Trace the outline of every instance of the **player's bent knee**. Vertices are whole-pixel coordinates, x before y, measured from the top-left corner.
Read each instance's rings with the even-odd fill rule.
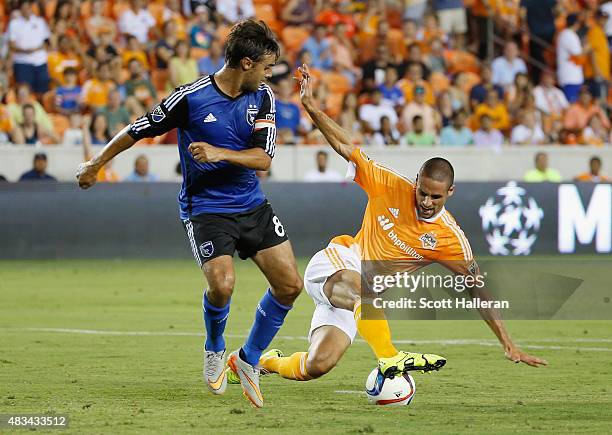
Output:
[[[281,286],[274,289],[274,295],[278,298],[280,302],[288,305],[292,304],[294,300],[298,297],[303,287],[303,282],[300,276],[296,274],[296,276],[289,280]]]
[[[339,359],[332,353],[312,353],[314,354],[309,354],[306,363],[306,370],[309,376],[316,378],[320,377],[326,374],[332,370],[336,365]]]

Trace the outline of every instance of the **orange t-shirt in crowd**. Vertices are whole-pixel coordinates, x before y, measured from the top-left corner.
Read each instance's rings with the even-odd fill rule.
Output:
[[[83,101],[86,105],[95,107],[96,108],[100,108],[104,106],[108,103],[108,94],[116,85],[110,80],[103,82],[95,78],[89,80],[84,84],[82,89]]]
[[[361,229],[355,236],[343,235],[332,238],[331,243],[339,244],[359,252],[362,260],[409,262],[405,270],[414,271],[433,262],[441,263],[457,273],[475,274],[476,267],[470,245],[465,235],[450,213],[444,208],[435,216],[429,219],[418,217],[416,207],[415,184],[400,174],[369,159],[358,147],[350,157],[354,171],[354,181],[368,194],[368,201],[364,215]]]
[[[58,51],[49,53],[48,58],[48,69],[50,77],[56,81],[57,83],[64,84],[63,73],[66,68],[71,67],[78,71],[81,65],[81,62],[78,56],[69,54],[67,55],[62,53]]]
[[[606,183],[610,181],[610,178],[604,175],[595,176],[589,172],[587,172],[579,175],[575,177],[575,181],[580,182],[589,182],[600,183],[598,182]]]
[[[11,132],[13,128],[13,127],[9,111],[8,110],[7,106],[0,104],[0,132],[7,133],[7,134]]]

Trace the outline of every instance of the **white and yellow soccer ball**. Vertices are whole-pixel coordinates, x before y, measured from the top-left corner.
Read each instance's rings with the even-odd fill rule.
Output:
[[[410,405],[416,391],[416,386],[413,378],[407,373],[390,378],[385,378],[377,367],[372,370],[367,379],[365,388],[367,397],[371,404],[380,405]]]

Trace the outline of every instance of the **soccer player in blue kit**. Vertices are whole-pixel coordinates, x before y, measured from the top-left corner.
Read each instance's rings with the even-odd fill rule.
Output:
[[[214,394],[223,394],[226,388],[226,348],[223,334],[229,313],[230,303],[235,281],[233,256],[236,249],[241,259],[251,258],[267,278],[270,287],[257,305],[254,323],[244,346],[229,355],[227,363],[239,377],[246,397],[257,407],[263,406],[263,397],[259,387],[259,360],[263,350],[268,347],[302,288],[302,280],[297,270],[294,254],[284,228],[262,192],[255,171],[269,169],[275,150],[275,103],[272,91],[263,81],[268,78],[279,55],[279,46],[272,32],[263,21],[246,20],[238,23],[233,27],[226,41],[225,64],[220,71],[178,88],[153,109],[117,134],[100,153],[80,166],[77,175],[79,186],[86,189],[95,184],[97,172],[116,155],[132,146],[141,138],[158,136],[177,127],[183,182],[179,196],[180,214],[193,254],[209,285],[203,296],[204,321],[206,329],[204,377],[208,387]]]

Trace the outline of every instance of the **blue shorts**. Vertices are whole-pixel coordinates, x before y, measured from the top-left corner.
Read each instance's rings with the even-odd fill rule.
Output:
[[[583,85],[579,84],[569,84],[571,85],[566,85],[562,86],[562,90],[564,93],[569,103],[574,103],[578,100],[580,89],[581,89]]]
[[[42,65],[36,66],[29,64],[24,64],[14,63],[13,67],[15,79],[17,83],[28,83],[35,93],[40,94],[47,92],[49,89],[49,83],[50,79],[48,71],[48,67],[46,63]]]

